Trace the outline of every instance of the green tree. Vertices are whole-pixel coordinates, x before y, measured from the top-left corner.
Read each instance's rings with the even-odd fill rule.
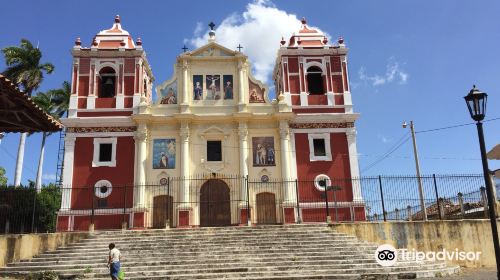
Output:
[[[50,90],[45,93],[38,93],[33,99],[36,104],[40,107],[48,114],[52,116],[57,119],[63,116],[67,110],[69,106],[69,101],[71,92],[69,82],[65,81],[60,89],[54,89]],[[44,157],[44,153],[46,138],[52,134],[52,133],[43,132],[42,139],[38,168],[35,186],[38,192],[40,192],[42,183],[43,163]]]
[[[5,175],[6,174],[6,170],[2,167],[0,167],[0,186],[4,186],[7,185],[8,179]]]
[[[3,75],[18,85],[30,98],[34,90],[38,89],[44,78],[44,73],[51,74],[55,67],[49,63],[40,63],[42,54],[38,47],[35,48],[29,40],[21,39],[20,46],[11,46],[2,49],[7,67],[3,72]],[[17,158],[14,182],[15,185],[20,185],[22,174],[22,170],[25,144],[27,134],[22,132],[20,139]]]

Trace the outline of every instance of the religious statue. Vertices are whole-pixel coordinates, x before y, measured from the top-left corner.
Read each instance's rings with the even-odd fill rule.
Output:
[[[214,83],[221,78],[220,77],[219,75],[213,75],[211,76],[206,76],[207,81],[209,81],[211,82],[208,88],[210,88],[209,89],[211,93],[211,99],[220,99],[220,97],[217,90],[217,85]]]
[[[202,89],[200,85],[200,82],[196,82],[196,84],[194,90],[194,99],[197,100],[201,100],[202,98]]]
[[[233,99],[233,89],[230,81],[227,81],[226,84],[224,91],[225,92],[224,99]]]

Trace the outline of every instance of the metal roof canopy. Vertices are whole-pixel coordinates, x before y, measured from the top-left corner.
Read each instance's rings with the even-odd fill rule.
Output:
[[[2,75],[0,75],[0,132],[54,132],[62,129],[62,124],[57,120],[46,113],[34,103],[32,99],[22,92],[9,80]]]

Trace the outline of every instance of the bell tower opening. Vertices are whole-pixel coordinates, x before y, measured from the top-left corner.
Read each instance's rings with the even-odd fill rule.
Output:
[[[100,98],[111,98],[115,96],[116,90],[116,74],[115,70],[111,67],[108,66],[101,69],[99,73],[99,83],[100,85],[98,91],[99,89],[98,96]]]
[[[307,69],[307,90],[309,94],[314,95],[318,95],[325,94],[323,79],[322,75],[322,71],[319,67],[315,66],[312,66]]]

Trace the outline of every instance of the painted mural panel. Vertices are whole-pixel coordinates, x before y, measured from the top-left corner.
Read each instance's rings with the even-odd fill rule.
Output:
[[[260,87],[259,85],[253,82],[249,79],[249,102],[252,103],[265,103],[264,95],[265,91],[265,89]]]
[[[209,100],[217,100],[221,99],[221,79],[220,75],[206,75],[205,80],[206,78],[206,86],[207,92],[206,99]]]
[[[202,100],[203,98],[203,76],[201,75],[193,75],[193,86],[194,100]]]
[[[160,97],[159,95],[160,104],[177,104],[177,79],[162,89],[160,91]]]
[[[253,166],[275,166],[275,156],[274,141],[274,137],[252,137],[252,144],[253,162]]]
[[[233,76],[231,75],[223,75],[224,94],[224,98],[225,100],[229,100],[233,99]]]
[[[152,158],[153,162],[153,169],[175,169],[176,159],[176,140],[172,138],[166,139],[153,139],[153,156]]]

